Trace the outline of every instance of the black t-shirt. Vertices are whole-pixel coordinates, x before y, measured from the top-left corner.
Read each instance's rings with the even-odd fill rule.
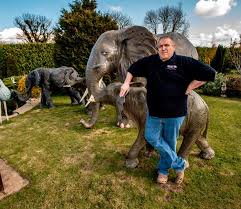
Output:
[[[128,70],[134,77],[145,77],[147,80],[147,102],[149,113],[151,116],[167,118],[174,117],[179,117],[187,115],[187,95],[185,95],[186,90],[191,81],[195,80],[204,81],[213,81],[215,77],[215,70],[209,66],[198,61],[192,58],[178,55],[175,54],[168,60],[164,62],[161,60],[158,54],[152,55],[148,57],[143,58],[132,64]]]

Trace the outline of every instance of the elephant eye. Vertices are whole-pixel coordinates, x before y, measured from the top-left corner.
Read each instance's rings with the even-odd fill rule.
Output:
[[[105,56],[108,55],[108,52],[104,51],[101,53]]]

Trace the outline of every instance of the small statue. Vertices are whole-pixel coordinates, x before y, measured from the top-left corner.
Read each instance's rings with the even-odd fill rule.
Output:
[[[11,97],[11,92],[5,85],[1,79],[0,80],[0,122],[2,125],[2,117],[1,113],[2,115],[1,111],[2,113],[1,109],[2,105],[1,103],[3,102],[5,113],[7,121],[8,119],[9,121],[7,110],[6,100],[7,102]]]
[[[227,97],[226,92],[227,88],[225,80],[223,83],[222,81],[221,90],[221,97]]]

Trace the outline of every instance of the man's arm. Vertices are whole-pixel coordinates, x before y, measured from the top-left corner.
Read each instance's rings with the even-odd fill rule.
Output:
[[[121,87],[119,96],[121,97],[125,96],[129,89],[130,83],[133,77],[133,75],[129,72],[127,72],[126,78],[123,85]]]
[[[188,86],[186,92],[185,93],[187,96],[190,92],[191,93],[192,90],[197,88],[205,84],[206,82],[207,81],[203,81],[193,80]]]

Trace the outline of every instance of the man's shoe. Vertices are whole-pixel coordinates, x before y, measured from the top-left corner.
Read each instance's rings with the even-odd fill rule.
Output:
[[[175,174],[177,174],[175,181],[176,184],[181,184],[183,182],[184,178],[184,174],[185,168],[186,170],[189,166],[188,160],[187,162],[184,158],[184,169],[181,171],[179,171]]]
[[[159,174],[157,178],[157,183],[162,184],[166,184],[168,180],[168,176],[160,173]]]

